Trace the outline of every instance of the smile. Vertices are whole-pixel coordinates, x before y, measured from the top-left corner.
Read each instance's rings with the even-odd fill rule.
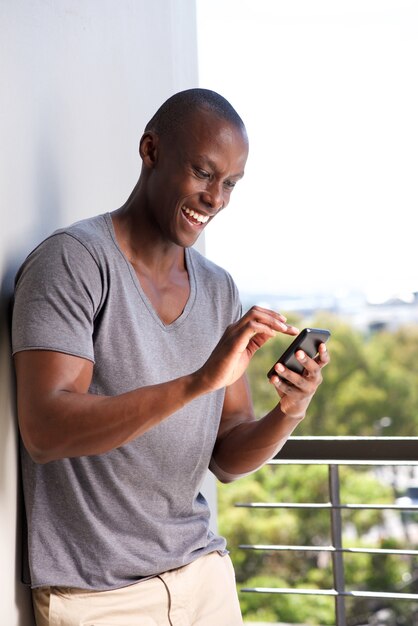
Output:
[[[196,211],[185,206],[184,207],[183,205],[182,210],[187,216],[192,223],[195,223],[204,224],[209,220],[209,216],[201,214]]]

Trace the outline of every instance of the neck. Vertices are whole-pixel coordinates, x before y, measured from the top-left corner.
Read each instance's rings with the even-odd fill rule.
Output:
[[[175,267],[180,270],[185,270],[185,261],[184,248],[164,239],[155,224],[150,221],[139,181],[126,202],[118,209],[111,213],[112,220],[118,244],[125,255],[134,266],[145,268],[152,272],[165,273]]]

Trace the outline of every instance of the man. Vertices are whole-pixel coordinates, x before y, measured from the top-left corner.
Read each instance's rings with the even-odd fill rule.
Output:
[[[163,104],[148,124],[140,142],[141,174],[126,204],[112,213],[85,220],[53,234],[30,255],[18,275],[13,322],[13,349],[15,357],[25,499],[29,533],[29,562],[37,626],[237,625],[242,623],[232,569],[224,540],[208,530],[209,510],[199,489],[208,467],[225,483],[255,470],[278,451],[303,417],[321,378],[321,369],[329,360],[323,344],[316,360],[297,353],[305,368],[303,376],[281,367],[272,379],[280,400],[262,420],[255,420],[245,372],[253,353],[278,332],[294,336],[298,331],[279,314],[256,306],[241,317],[239,298],[232,277],[191,248],[205,227],[229,202],[234,185],[243,177],[249,144],[242,119],[223,97],[209,90],[193,89],[176,94]]]

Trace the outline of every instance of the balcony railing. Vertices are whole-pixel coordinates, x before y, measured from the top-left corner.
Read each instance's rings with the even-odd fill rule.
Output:
[[[345,548],[343,544],[343,531],[342,510],[374,509],[404,511],[418,511],[418,506],[409,504],[346,504],[341,502],[339,466],[344,465],[399,466],[418,466],[418,437],[414,438],[373,437],[369,438],[343,437],[292,437],[271,464],[320,464],[328,466],[328,485],[329,501],[321,503],[273,503],[263,502],[237,503],[236,506],[252,508],[291,509],[329,509],[331,545],[322,546],[304,545],[240,545],[241,549],[252,550],[312,552],[330,552],[332,559],[333,589],[275,588],[242,588],[242,592],[264,594],[292,594],[333,596],[335,600],[335,626],[347,626],[346,605],[346,598],[377,598],[399,600],[418,600],[418,594],[380,591],[356,590],[347,590],[344,569],[344,557],[350,553],[389,554],[404,556],[418,556],[418,550],[405,550],[366,548]]]

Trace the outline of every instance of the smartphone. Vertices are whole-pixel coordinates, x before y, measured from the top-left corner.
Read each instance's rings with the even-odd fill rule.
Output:
[[[319,345],[326,342],[329,338],[331,334],[329,330],[317,328],[304,328],[275,363],[281,363],[296,373],[302,374],[304,368],[303,364],[298,361],[295,356],[295,352],[301,349],[310,357],[313,358],[317,355]],[[269,379],[273,374],[278,375],[273,366],[267,374]]]

